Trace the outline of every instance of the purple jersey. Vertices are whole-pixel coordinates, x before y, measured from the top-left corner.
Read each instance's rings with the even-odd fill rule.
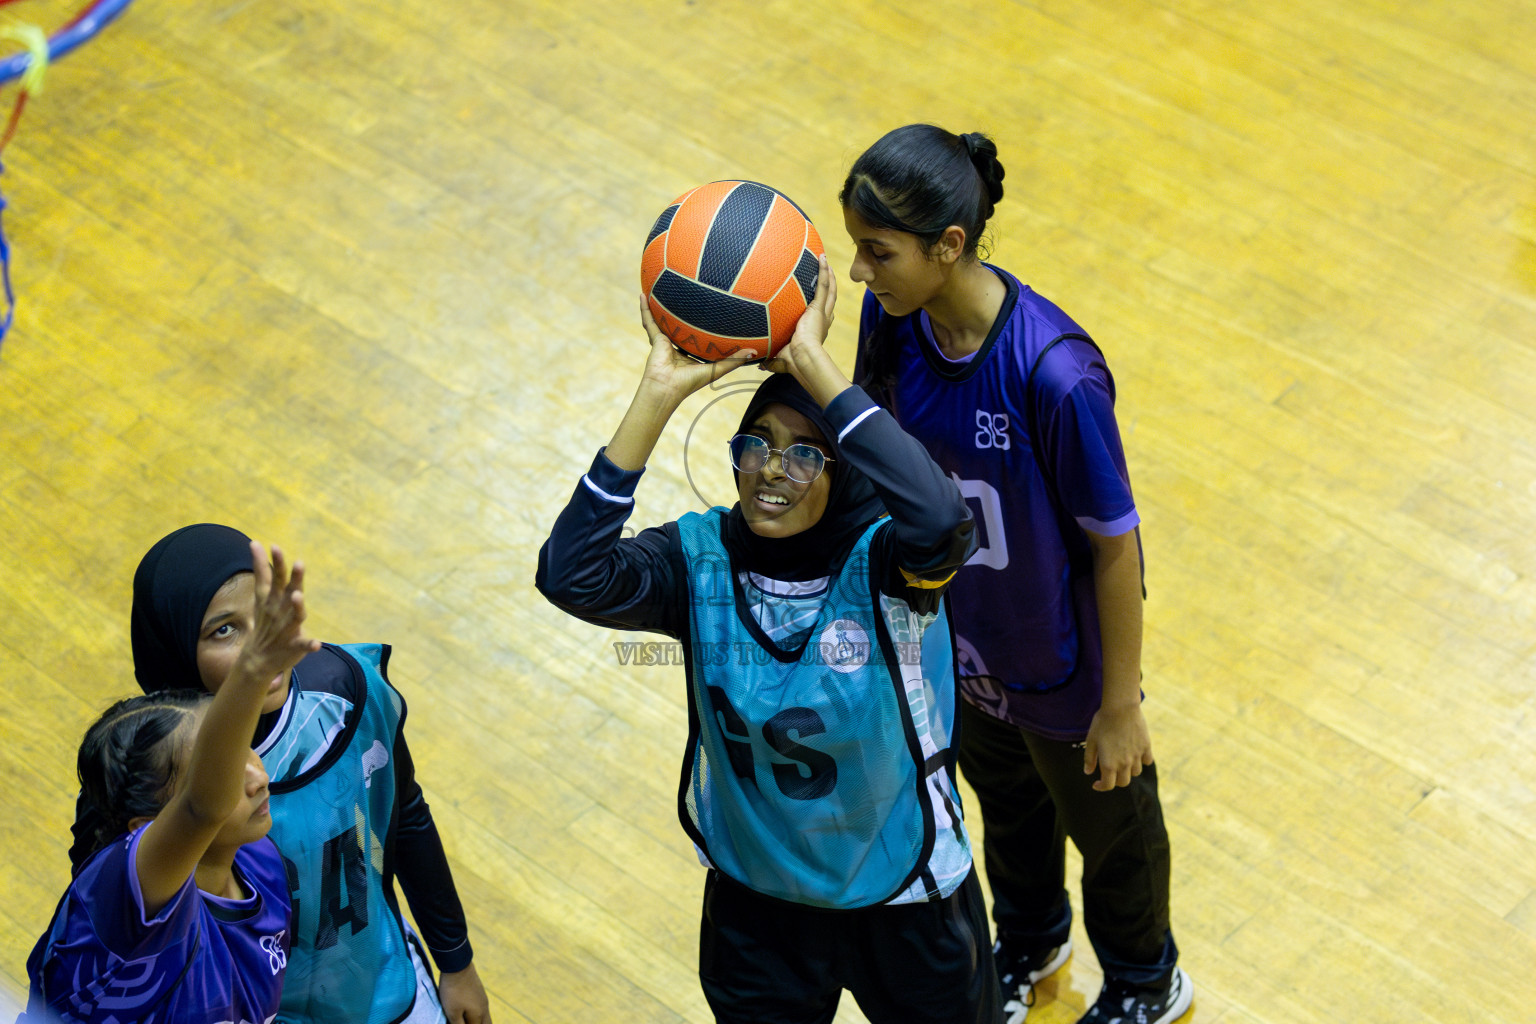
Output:
[[[1081,328],[1056,306],[998,268],[991,268],[1007,286],[1008,295],[988,337],[971,359],[953,362],[942,355],[923,311],[899,318],[887,316],[871,293],[866,293],[861,318],[861,372],[872,341],[896,347],[896,380],[889,388],[869,387],[955,481],[977,518],[981,546],[950,586],[964,698],[993,715],[1054,739],[1081,740],[1102,700],[1102,662],[1087,529],[1111,537],[1128,532],[1139,524],[1113,410],[1113,381],[1102,357]],[[1026,395],[1026,380],[1039,361]]]
[[[27,961],[30,989],[26,1022],[58,1021],[102,1024],[268,1024],[276,1015],[289,945],[290,903],[282,859],[268,838],[244,846],[235,854],[235,873],[250,896],[236,901],[199,891],[191,876],[174,898],[151,917],[145,914],[135,865],[139,843],[148,824],[114,842],[86,863],[65,894],[50,926]]]

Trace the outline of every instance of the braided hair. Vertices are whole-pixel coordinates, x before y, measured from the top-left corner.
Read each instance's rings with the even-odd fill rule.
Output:
[[[177,737],[192,720],[198,707],[211,698],[204,690],[173,690],[123,699],[110,706],[87,731],[78,751],[77,769],[82,795],[77,807],[77,831],[85,829],[81,862],[129,830],[129,823],[139,817],[155,817],[175,790]]]
[[[839,193],[839,203],[877,229],[901,231],[916,236],[925,252],[930,252],[950,225],[960,226],[966,232],[962,259],[986,258],[987,250],[982,244],[985,228],[1003,194],[1004,172],[994,142],[983,133],[955,134],[932,124],[913,124],[892,130],[863,153],[852,166]],[[876,338],[860,339],[869,360],[864,379],[858,382],[883,390],[894,383],[896,352]]]

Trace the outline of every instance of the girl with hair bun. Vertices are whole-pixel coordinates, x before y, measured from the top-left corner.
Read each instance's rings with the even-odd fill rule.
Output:
[[[259,543],[246,549],[254,574],[255,603],[251,634],[216,695],[177,690],[119,700],[88,729],[77,756],[83,803],[92,810],[86,858],[27,962],[30,990],[25,1022],[203,1024],[213,1021],[269,1022],[276,1014],[291,941],[291,908],[283,859],[270,839],[269,778],[249,741],[270,684],[320,644],[303,635],[302,565],[295,563],[290,576],[282,551],[273,547],[271,567]]]
[[[984,262],[979,243],[1004,189],[997,147],[987,136],[914,123],[887,133],[853,163],[839,197],[856,251],[849,276],[866,287],[859,331],[858,379],[956,482],[980,521],[982,544],[950,586],[960,660],[961,768],[979,796],[998,939],[993,953],[1014,1024],[1024,1021],[1035,985],[1070,957],[1071,904],[1064,883],[1066,837],[1082,852],[1084,924],[1105,975],[1105,985],[1083,1024],[1130,1020],[1159,1024],[1182,1017],[1193,997],[1169,924],[1169,847],[1158,796],[1149,730],[1141,709],[1142,567],[1139,524],[1114,413],[1114,383],[1102,354],[1081,326],[1010,273]]]

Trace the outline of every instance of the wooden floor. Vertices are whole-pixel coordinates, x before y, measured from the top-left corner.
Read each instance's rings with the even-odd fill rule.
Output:
[[[919,119],[995,135],[1008,173],[994,257],[1079,318],[1109,354],[1148,553],[1146,687],[1174,851],[1173,918],[1201,1024],[1536,1021],[1536,100],[1536,1],[1332,0],[736,3],[464,0],[141,0],[96,40],[55,65],[5,158],[18,319],[0,355],[0,993],[23,991],[25,957],[65,884],[74,748],[94,710],[133,689],[127,630],[131,570],[153,540],[188,521],[219,520],[289,546],[311,563],[310,602],[324,639],[392,641],[419,773],[447,842],[497,1022],[708,1022],[694,963],[701,870],[675,820],[676,771],[686,727],[679,669],[621,666],[611,634],[560,616],[531,587],[538,544],[631,392],[644,355],[634,313],[641,240],[667,199],[712,178],[751,177],[787,191],[820,223],[839,273],[852,257],[834,197],[849,163],[887,128]],[[722,482],[715,443],[744,400],[700,396],[664,441],[640,492],[638,526],[696,509]],[[1080,933],[1078,953],[1030,1019],[1070,1023],[1097,991],[1100,973]],[[859,293],[847,280],[833,351],[850,365]],[[699,441],[685,462],[685,426],[700,412]]]

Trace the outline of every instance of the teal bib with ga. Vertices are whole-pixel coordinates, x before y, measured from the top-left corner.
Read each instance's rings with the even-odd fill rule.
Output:
[[[374,643],[341,646],[365,679],[364,699],[355,728],[339,752],[331,750],[344,732],[352,703],[334,694],[298,688],[264,755],[273,794],[271,836],[284,856],[292,898],[293,932],[278,1020],[284,1024],[392,1024],[411,1010],[417,985],[399,919],[384,896],[384,839],[395,808],[394,746],[404,703],[382,674],[383,647]]]
[[[811,906],[845,910],[884,903],[902,892],[925,870],[934,842],[934,816],[926,791],[928,772],[911,702],[878,601],[869,563],[870,545],[883,519],[864,532],[840,567],[835,567],[821,612],[792,650],[770,640],[749,614],[720,536],[724,509],[688,514],[677,522],[688,579],[691,738],[683,769],[683,825],[714,867],[762,894]]]

